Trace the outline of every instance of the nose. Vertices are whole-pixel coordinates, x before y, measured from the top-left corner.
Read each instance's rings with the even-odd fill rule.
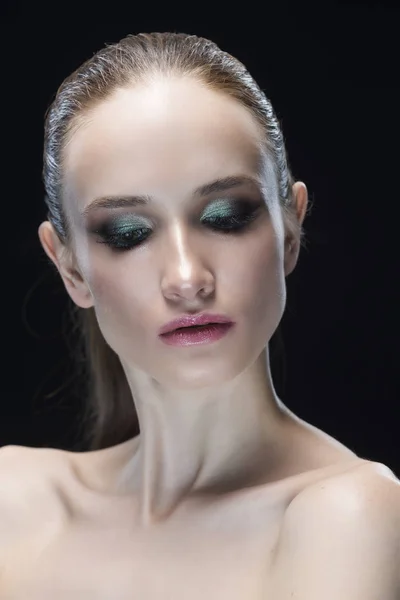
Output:
[[[190,236],[183,234],[182,230],[177,228],[171,237],[164,250],[165,254],[164,259],[164,268],[161,285],[162,292],[165,298],[172,301],[179,301],[192,302],[209,298],[214,293],[215,287],[214,276],[201,257],[201,253],[194,248],[194,242],[190,243]]]

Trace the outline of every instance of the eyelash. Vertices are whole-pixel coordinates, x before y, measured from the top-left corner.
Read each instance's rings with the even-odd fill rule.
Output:
[[[105,244],[117,252],[122,252],[127,251],[142,244],[151,234],[152,229],[145,227],[139,227],[128,229],[127,227],[121,228],[126,230],[122,233],[116,228],[110,231],[106,224],[101,230],[97,230],[96,233],[100,234],[103,240],[97,242]],[[226,217],[218,216],[200,221],[212,230],[225,235],[240,234],[254,221],[257,216],[257,207],[251,211],[240,214],[233,214]],[[141,239],[137,239],[132,242],[132,235],[140,237],[140,232],[150,232]]]

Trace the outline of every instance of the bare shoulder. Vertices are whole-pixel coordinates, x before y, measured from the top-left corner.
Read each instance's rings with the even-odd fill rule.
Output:
[[[15,445],[8,445],[0,448],[0,501],[7,501],[10,497],[14,505],[17,500],[14,496],[14,492],[19,491],[26,491],[29,487],[34,491],[42,490],[45,485],[51,478],[51,473],[56,471],[63,464],[62,455],[57,449],[37,448]],[[19,501],[24,502],[24,496],[22,495]]]
[[[284,599],[293,593],[300,599],[305,598],[313,600],[322,596],[328,600],[335,598],[363,598],[367,600],[378,597],[394,599],[400,591],[400,580],[398,570],[400,562],[400,481],[389,467],[379,462],[362,461],[358,466],[322,479],[303,489],[293,500],[287,510],[283,521],[277,554],[278,587]],[[291,582],[285,582],[283,574],[288,568],[293,574]]]
[[[59,498],[56,473],[62,471],[63,465],[62,453],[58,453],[57,450],[26,447],[22,446],[11,445],[0,448],[0,550],[5,548],[9,549],[11,544],[17,543],[21,538],[25,538],[43,526],[50,527],[62,516],[63,505]]]
[[[400,481],[389,467],[379,462],[361,461],[350,468],[330,474],[306,486],[292,501],[288,507],[285,516],[283,527],[287,530],[300,528],[310,520],[314,524],[318,519],[320,527],[326,519],[331,523],[335,516],[339,519],[343,519],[346,514],[353,519],[357,514],[363,518],[373,513],[384,522],[388,519],[396,519],[400,530]]]
[[[347,468],[335,472],[305,487],[294,499],[288,509],[289,519],[292,513],[300,514],[311,506],[313,511],[320,505],[323,512],[327,503],[338,506],[349,506],[350,500],[352,508],[375,507],[382,508],[382,504],[393,503],[398,506],[400,490],[400,481],[389,467],[383,463],[363,460]]]

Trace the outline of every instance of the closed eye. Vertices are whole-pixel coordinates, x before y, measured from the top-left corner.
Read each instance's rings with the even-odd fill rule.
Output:
[[[226,235],[243,233],[258,216],[264,205],[262,204],[254,205],[254,202],[238,201],[234,203],[225,200],[212,203],[204,212],[200,220],[200,224],[216,232]],[[137,218],[131,219],[126,216],[119,223],[117,219],[111,223],[106,223],[100,228],[94,231],[102,238],[99,242],[105,244],[114,250],[119,252],[131,249],[140,245],[150,238],[154,232],[151,227],[138,226]]]

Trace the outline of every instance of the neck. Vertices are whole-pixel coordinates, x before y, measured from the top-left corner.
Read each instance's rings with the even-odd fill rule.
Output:
[[[118,467],[114,484],[121,493],[134,492],[139,501],[141,522],[145,525],[165,519],[187,498],[199,494],[220,494],[260,483],[276,468],[282,450],[282,433],[289,411],[278,398],[272,384],[267,347],[250,367],[233,381],[210,390],[171,391],[163,388],[149,376],[123,364],[132,391],[139,420],[140,435],[130,447],[130,451]]]

